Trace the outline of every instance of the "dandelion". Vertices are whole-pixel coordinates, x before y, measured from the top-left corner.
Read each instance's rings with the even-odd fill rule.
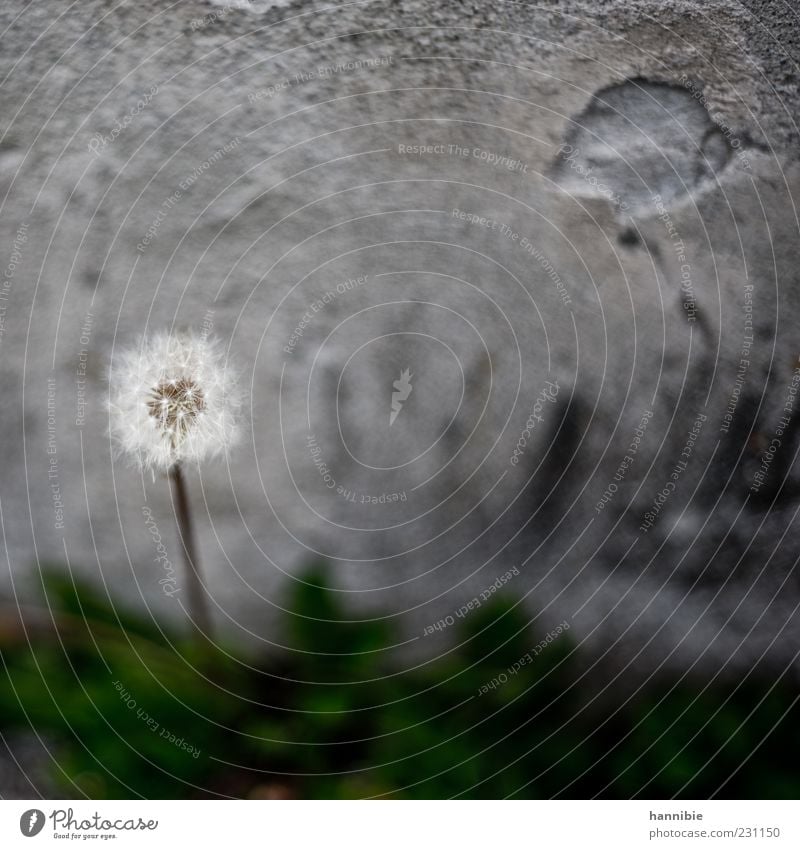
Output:
[[[154,471],[168,471],[176,462],[195,463],[225,452],[236,441],[238,434],[237,422],[240,403],[235,377],[226,366],[222,349],[217,342],[194,333],[175,335],[159,332],[150,339],[143,339],[138,348],[124,352],[111,370],[110,423],[111,433],[120,449],[142,468]]]
[[[187,570],[190,612],[195,627],[202,633],[210,634],[210,619],[195,546],[190,506],[183,467],[226,452],[238,439],[238,415],[241,403],[235,376],[227,366],[220,344],[196,333],[170,334],[163,332],[142,340],[138,348],[124,352],[110,370],[109,429],[114,442],[141,470],[168,472],[173,487],[176,516]]]

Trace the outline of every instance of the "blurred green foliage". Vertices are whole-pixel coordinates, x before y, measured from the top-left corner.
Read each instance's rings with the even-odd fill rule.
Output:
[[[562,634],[513,676],[506,672],[541,639],[511,599],[487,603],[452,626],[453,649],[411,667],[400,666],[392,649],[399,640],[384,620],[349,622],[324,580],[325,568],[319,565],[295,585],[282,638],[286,648],[264,660],[221,648],[201,648],[146,617],[137,615],[59,571],[44,575],[44,591],[58,629],[0,637],[0,732],[33,728],[55,744],[53,775],[63,796],[173,798],[213,796],[343,798],[378,796],[429,798],[667,797],[795,798],[800,794],[797,692],[786,683],[756,678],[712,685],[662,680],[634,694],[621,682],[589,680],[568,631]],[[489,689],[485,685],[505,673],[506,680]]]

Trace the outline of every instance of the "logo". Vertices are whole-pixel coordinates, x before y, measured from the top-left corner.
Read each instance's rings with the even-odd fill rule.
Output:
[[[409,379],[413,376],[408,368],[401,371],[399,379],[393,382],[393,386],[396,391],[392,392],[391,409],[389,423],[390,427],[393,425],[402,408],[403,404],[409,397],[413,388]]]
[[[20,821],[20,829],[23,835],[30,837],[36,836],[43,829],[45,822],[45,815],[41,810],[35,809],[30,809],[22,814]]]

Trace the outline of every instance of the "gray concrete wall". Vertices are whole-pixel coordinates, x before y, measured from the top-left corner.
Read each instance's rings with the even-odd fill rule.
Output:
[[[168,598],[141,506],[151,507],[170,555],[179,560],[167,481],[143,476],[111,452],[104,406],[108,363],[145,330],[211,325],[240,368],[247,399],[245,439],[227,458],[190,471],[206,574],[219,626],[241,639],[270,639],[288,583],[312,557],[323,556],[356,615],[389,615],[400,622],[413,652],[434,652],[448,636],[421,636],[514,567],[507,585],[546,624],[568,618],[585,646],[646,670],[666,663],[742,671],[763,657],[778,670],[794,660],[798,635],[795,421],[780,425],[797,373],[797,15],[788,4],[747,2],[409,3],[322,3],[6,3],[0,11],[7,46],[0,59],[3,324],[0,352],[2,399],[2,590],[28,603],[35,598],[37,562],[59,562],[154,612],[180,617],[182,595]],[[411,395],[390,427],[391,389],[403,369],[411,370]],[[311,433],[331,477],[323,479],[308,444]],[[290,336],[309,309],[312,315],[296,345]],[[764,456],[771,456],[763,485],[753,488]],[[521,455],[513,453],[534,410]]]

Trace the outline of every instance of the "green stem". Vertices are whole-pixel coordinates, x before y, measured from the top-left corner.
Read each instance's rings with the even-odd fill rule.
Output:
[[[205,587],[203,586],[195,543],[193,523],[185,478],[180,463],[175,463],[170,469],[170,476],[175,497],[175,511],[186,567],[189,614],[198,640],[202,643],[206,640],[211,640],[211,620]]]

